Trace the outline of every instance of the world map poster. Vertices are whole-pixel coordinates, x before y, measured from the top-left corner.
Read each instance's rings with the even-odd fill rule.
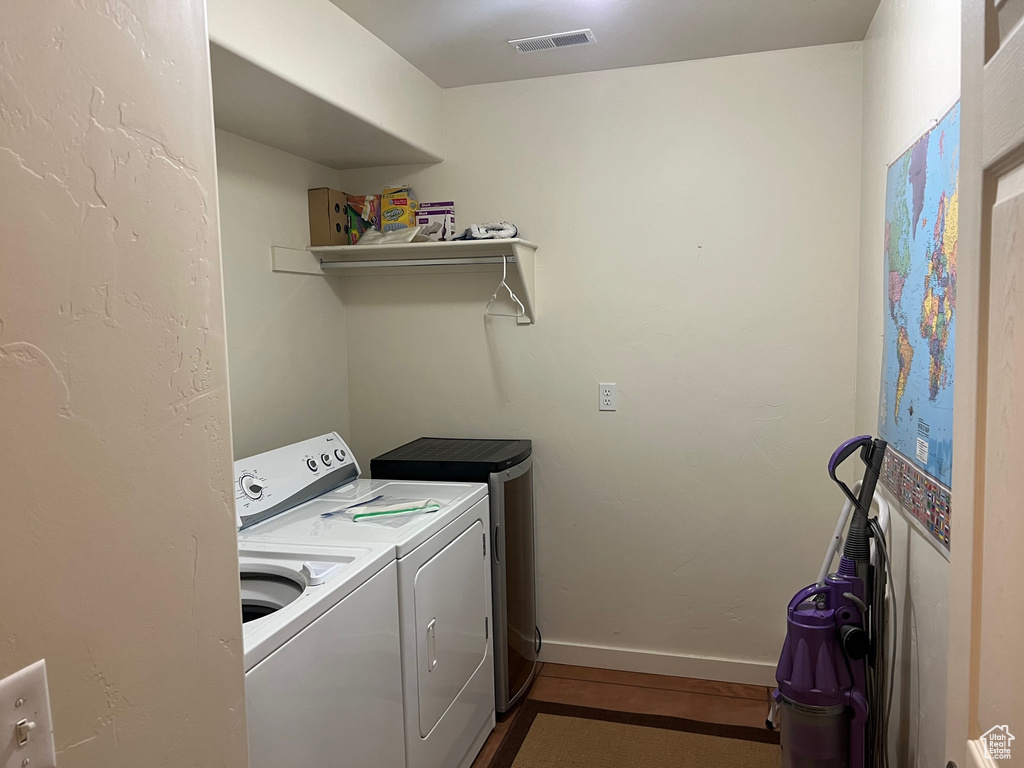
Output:
[[[949,550],[953,417],[954,349],[956,314],[960,109],[959,102],[887,169],[884,245],[885,305],[882,375],[879,404],[879,435],[889,443],[881,480],[946,554]]]

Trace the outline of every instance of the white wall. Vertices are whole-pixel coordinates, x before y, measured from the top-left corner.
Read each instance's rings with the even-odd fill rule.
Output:
[[[0,31],[0,345],[0,678],[40,658],[46,658],[59,764],[64,768],[167,766],[242,768],[247,765],[241,628],[232,485],[212,113],[204,4],[199,0],[176,3],[171,13],[160,3],[7,0]]]
[[[860,43],[461,88],[445,92],[446,162],[436,167],[342,172],[342,188],[357,194],[393,181],[411,181],[422,199],[456,199],[460,225],[508,218],[539,245],[537,276],[538,325],[529,328],[481,317],[497,278],[496,274],[349,278],[342,289],[348,320],[351,433],[356,453],[367,458],[420,435],[525,436],[536,441],[540,619],[550,658],[770,683],[784,633],[784,606],[795,590],[813,580],[842,499],[824,472],[828,455],[854,429],[862,79]],[[597,382],[618,382],[619,412],[597,413]],[[590,652],[589,645],[637,653]],[[734,663],[707,664],[696,657],[720,658]]]
[[[958,96],[960,72],[960,2],[956,0],[882,0],[864,44],[864,109],[861,244],[857,400],[858,433],[876,432],[883,331],[883,253],[886,168],[919,136],[938,120]],[[899,516],[894,517],[891,544],[900,617],[900,655],[892,730],[898,766],[932,766],[944,764],[946,681],[948,563],[922,536]]]
[[[217,164],[222,222],[221,228],[235,457],[244,457],[334,430],[345,436],[349,430],[349,408],[345,309],[336,290],[338,278],[271,272],[271,245],[304,248],[309,244],[307,188],[339,186],[337,171],[222,131],[217,131]]]

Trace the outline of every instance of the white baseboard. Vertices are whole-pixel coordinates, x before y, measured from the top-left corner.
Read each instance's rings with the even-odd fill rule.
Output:
[[[659,652],[564,643],[544,639],[539,659],[544,662],[683,677],[775,687],[775,665],[769,663],[663,653]]]

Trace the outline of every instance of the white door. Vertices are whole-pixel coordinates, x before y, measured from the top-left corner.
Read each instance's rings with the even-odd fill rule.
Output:
[[[415,579],[415,609],[417,633],[417,663],[420,736],[427,737],[455,699],[486,659],[489,629],[487,603],[489,596],[485,568],[490,565],[483,552],[485,527],[482,522],[478,520],[418,570]]]
[[[1019,0],[964,0],[960,225],[959,244],[957,370],[955,395],[952,560],[951,571],[947,735],[947,759],[959,767],[1024,765],[1024,551],[1024,26],[1024,3]],[[995,750],[1009,747],[1009,759]]]

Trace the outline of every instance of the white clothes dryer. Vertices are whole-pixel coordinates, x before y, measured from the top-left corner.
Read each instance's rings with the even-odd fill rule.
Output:
[[[397,612],[400,636],[405,762],[407,768],[458,768],[471,765],[495,723],[493,662],[491,646],[490,528],[487,486],[480,483],[443,483],[359,480],[358,464],[339,436],[333,433],[236,463],[241,548],[293,546],[309,559],[341,547],[387,546],[395,552]],[[401,516],[356,520],[349,508],[375,498],[433,500],[438,510]]]

